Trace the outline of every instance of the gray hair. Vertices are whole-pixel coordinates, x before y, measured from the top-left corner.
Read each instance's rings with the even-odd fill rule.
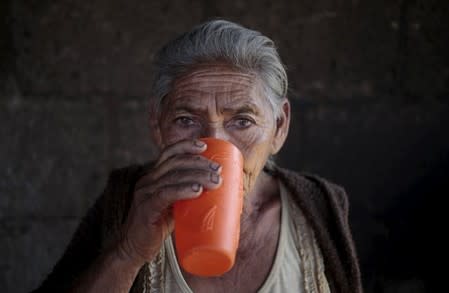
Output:
[[[154,78],[151,90],[154,110],[158,111],[163,98],[169,93],[176,78],[185,73],[195,65],[208,62],[223,61],[236,68],[246,72],[254,73],[261,81],[264,93],[272,107],[275,117],[279,116],[281,109],[281,101],[287,96],[288,83],[286,71],[281,61],[273,41],[259,32],[248,29],[238,24],[223,20],[213,20],[199,25],[166,44],[156,55],[154,61]]]

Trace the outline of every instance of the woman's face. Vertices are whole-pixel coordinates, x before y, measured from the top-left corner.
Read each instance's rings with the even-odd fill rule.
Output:
[[[159,135],[159,147],[163,148],[180,140],[204,137],[213,137],[229,141],[239,148],[244,158],[244,188],[245,194],[252,189],[270,154],[276,153],[283,143],[284,139],[279,140],[279,135],[286,135],[286,129],[282,134],[275,117],[272,108],[267,99],[262,93],[260,84],[254,75],[240,72],[224,64],[198,66],[192,71],[177,79],[171,92],[165,97],[161,106],[161,112],[157,122]]]

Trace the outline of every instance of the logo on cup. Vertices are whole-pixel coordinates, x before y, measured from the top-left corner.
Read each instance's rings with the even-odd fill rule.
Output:
[[[215,219],[217,207],[218,206],[214,205],[207,211],[202,221],[201,232],[205,232],[213,230]]]

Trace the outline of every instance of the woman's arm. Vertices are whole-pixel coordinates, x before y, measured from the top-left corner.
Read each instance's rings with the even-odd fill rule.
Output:
[[[144,168],[140,171],[120,170],[111,174],[106,190],[83,220],[63,257],[48,278],[36,292],[127,292],[131,288],[141,266],[150,261],[158,254],[164,241],[174,228],[174,222],[171,211],[172,204],[177,201],[198,197],[204,188],[211,189],[219,188],[221,182],[219,165],[199,155],[206,149],[206,144],[197,140],[183,140],[169,146],[162,151],[156,163],[148,169]]]
[[[104,240],[106,226],[105,217],[111,216],[104,210],[111,207],[108,202],[116,200],[117,196],[125,197],[129,196],[125,190],[116,190],[117,185],[128,187],[123,181],[134,180],[119,178],[126,173],[127,177],[134,177],[136,172],[135,168],[128,168],[128,172],[118,171],[111,173],[105,190],[89,210],[82,220],[72,238],[64,254],[41,285],[33,291],[34,293],[47,292],[129,292],[132,285],[143,263],[137,262],[124,253],[120,241],[113,243],[106,249]],[[116,195],[117,192],[124,193],[120,195]]]
[[[101,241],[102,229],[101,224],[103,212],[103,207],[104,195],[102,195],[89,210],[79,225],[63,255],[54,267],[51,273],[46,278],[38,288],[32,291],[36,293],[45,292],[67,292],[71,287],[82,272],[92,265],[101,252]]]
[[[94,263],[90,266],[88,270],[84,272],[70,291],[71,292],[106,292],[110,293],[129,292],[139,271],[140,267],[144,264],[136,262],[131,258],[122,252],[121,248],[118,246],[108,250],[98,257]]]

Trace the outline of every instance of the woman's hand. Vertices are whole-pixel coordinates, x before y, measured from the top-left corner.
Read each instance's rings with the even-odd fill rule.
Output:
[[[199,140],[183,140],[172,145],[163,150],[157,162],[151,170],[140,178],[136,184],[132,202],[122,233],[119,249],[136,264],[140,265],[153,259],[159,251],[163,242],[172,231],[174,227],[174,223],[171,210],[172,204],[177,200],[194,198],[199,196],[204,188],[214,189],[219,187],[222,180],[220,176],[221,166],[215,162],[211,161],[200,155],[207,147],[205,143]]]

